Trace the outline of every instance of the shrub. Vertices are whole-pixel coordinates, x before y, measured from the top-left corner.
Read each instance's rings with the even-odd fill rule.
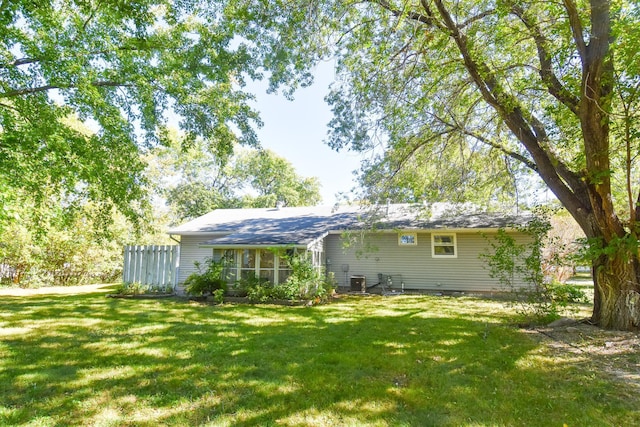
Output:
[[[186,292],[191,295],[203,296],[212,295],[214,291],[219,289],[226,290],[227,286],[227,281],[225,276],[226,264],[224,260],[217,261],[212,258],[207,258],[203,264],[197,261],[194,263],[199,273],[193,273],[187,277],[184,284]]]
[[[562,307],[566,307],[570,303],[588,303],[588,297],[584,291],[576,286],[557,282],[551,282],[549,286],[551,296],[556,303]]]
[[[239,281],[235,287],[239,292],[246,293],[248,300],[255,303],[262,303],[274,300],[309,300],[316,302],[326,301],[335,287],[333,276],[325,277],[322,270],[315,268],[306,256],[302,255],[293,255],[288,259],[291,267],[291,273],[284,283],[275,285],[267,280],[256,277],[252,275]]]
[[[224,298],[225,290],[223,289],[217,289],[213,291],[213,298],[215,303],[217,304],[221,304],[224,302]]]
[[[145,286],[138,282],[122,282],[115,288],[114,293],[118,295],[139,295],[143,294],[148,290]]]
[[[334,284],[330,277],[326,277],[323,270],[315,268],[305,255],[295,255],[290,258],[289,262],[291,266],[292,271],[285,284],[292,288],[292,292],[300,299],[316,299],[325,300],[333,291]]]
[[[490,249],[488,253],[480,256],[487,262],[486,267],[489,271],[490,276],[497,279],[507,291],[512,292],[519,314],[538,322],[545,322],[558,317],[561,309],[565,309],[570,302],[586,300],[586,295],[578,289],[569,285],[561,285],[555,281],[546,279],[543,272],[543,261],[542,248],[550,229],[550,224],[543,213],[524,227],[515,227],[532,238],[527,242],[519,243],[503,229],[499,230],[497,236],[489,241]],[[520,286],[524,282],[524,287]]]
[[[250,273],[248,276],[241,279],[233,287],[240,292],[240,294],[246,295],[250,302],[259,303],[263,303],[268,301],[271,299],[275,299],[273,295],[273,284],[268,281],[268,280],[257,277],[254,273]]]

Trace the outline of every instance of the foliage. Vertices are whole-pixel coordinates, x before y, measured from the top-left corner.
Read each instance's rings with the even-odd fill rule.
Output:
[[[250,302],[263,303],[273,300],[283,300],[294,301],[307,300],[318,303],[327,301],[331,296],[336,286],[332,276],[326,278],[322,269],[315,268],[305,254],[295,254],[287,258],[292,271],[284,283],[274,284],[268,280],[251,275],[237,282],[235,288],[246,295]]]
[[[41,183],[55,186],[56,191],[115,205],[133,219],[137,216],[134,203],[144,198],[140,188],[143,166],[138,155],[144,147],[162,142],[168,107],[172,107],[179,117],[181,127],[191,140],[197,135],[210,139],[219,152],[228,152],[234,143],[256,144],[252,125],[259,122],[255,112],[246,104],[251,97],[238,89],[246,76],[259,77],[250,47],[243,43],[230,43],[236,36],[234,28],[225,23],[225,15],[237,13],[233,8],[223,8],[219,2],[177,2],[161,0],[119,2],[109,1],[95,3],[75,0],[66,2],[41,2],[35,5],[27,1],[17,1],[3,5],[0,39],[2,82],[0,97],[1,182],[10,187],[23,189],[42,196]],[[79,129],[73,121],[91,122],[91,133]],[[218,25],[207,24],[210,14],[218,14]]]
[[[542,267],[544,276],[552,280],[560,283],[564,283],[575,274],[577,265],[586,265],[590,264],[591,260],[586,260],[581,258],[580,254],[584,247],[582,242],[584,238],[584,234],[579,228],[575,221],[563,210],[553,212],[549,219],[551,227],[545,240],[542,253],[543,261]]]
[[[217,289],[212,292],[213,299],[215,303],[220,304],[222,304],[224,301],[225,289],[224,289],[220,288],[222,289]]]
[[[256,277],[251,277],[251,276],[242,280],[239,288],[245,290],[248,300],[253,303],[265,303],[276,298],[278,296],[282,295],[283,292],[275,291],[275,285],[267,280]]]
[[[188,304],[178,300],[105,300],[104,293],[81,295],[39,295],[0,298],[3,327],[0,336],[0,425],[115,425],[140,424],[169,426],[226,425],[287,425],[416,426],[507,425],[546,426],[562,424],[585,426],[640,425],[640,396],[633,386],[633,368],[640,362],[637,350],[625,352],[611,333],[598,335],[595,329],[571,342],[585,352],[584,358],[533,339],[533,335],[510,326],[517,318],[495,301],[467,297],[453,298],[427,296],[369,297],[343,297],[330,304],[311,308],[244,305],[207,306]],[[592,348],[604,348],[605,341],[614,345],[604,354],[592,354]],[[611,367],[622,375],[612,377]]]
[[[174,291],[171,286],[145,285],[139,282],[121,282],[116,285],[112,294],[125,296],[154,295],[171,295]]]
[[[121,295],[131,295],[135,296],[144,294],[147,289],[147,287],[138,282],[123,282],[119,284],[114,288],[114,294]]]
[[[266,207],[274,207],[279,202],[286,206],[309,206],[314,205],[321,201],[319,189],[320,184],[317,178],[305,178],[297,174],[292,164],[284,158],[269,150],[262,150],[258,151],[245,151],[240,153],[231,172],[243,184],[246,194],[241,199],[242,206],[255,208]]]
[[[369,196],[374,201],[386,195],[410,201],[434,197],[472,198],[486,203],[506,201],[537,203],[520,190],[541,181],[554,194],[580,226],[587,238],[599,240],[599,246],[616,249],[593,259],[595,295],[593,322],[608,328],[633,329],[640,326],[640,280],[638,254],[616,243],[621,239],[640,240],[640,210],[636,208],[639,170],[640,69],[638,65],[640,10],[633,1],[592,0],[588,5],[571,0],[559,3],[534,0],[497,2],[489,1],[408,0],[348,2],[329,0],[316,4],[303,0],[254,5],[259,12],[272,19],[274,27],[283,40],[295,40],[297,56],[291,56],[291,70],[305,69],[323,58],[335,58],[337,79],[327,99],[334,112],[327,141],[331,147],[373,151],[373,161],[366,166],[363,183],[371,189]],[[508,182],[511,195],[503,197],[500,189]]]
[[[177,222],[193,219],[214,209],[249,207],[254,208],[275,207],[278,201],[288,206],[303,206],[316,204],[320,201],[319,184],[317,178],[305,178],[297,174],[292,164],[282,157],[269,150],[241,150],[235,155],[220,157],[211,151],[210,145],[201,140],[196,140],[187,148],[183,148],[178,136],[174,135],[170,145],[156,148],[146,157],[149,165],[147,175],[155,192],[167,201]]]
[[[256,293],[256,297],[248,297],[249,292],[256,292],[254,293],[262,292],[263,285],[267,285],[267,280],[259,278],[252,272],[248,272],[250,273],[236,281],[233,285],[233,289],[236,294],[240,296],[247,296],[250,301],[260,302],[256,300],[261,298]]]
[[[323,302],[330,297],[336,284],[332,281],[332,277],[327,277],[323,269],[315,268],[305,252],[305,254],[295,254],[290,257],[288,261],[291,269],[291,273],[286,281],[285,286],[291,288],[298,299],[317,299]]]
[[[199,273],[193,273],[186,278],[184,284],[186,292],[191,295],[204,296],[213,295],[213,292],[219,289],[226,290],[227,286],[227,278],[225,274],[227,270],[227,264],[225,260],[216,260],[212,258],[208,258],[202,263],[196,260],[194,263]]]
[[[139,157],[151,148],[170,143],[169,120],[176,120],[184,137],[184,148],[200,139],[207,141],[208,151],[221,160],[228,158],[238,146],[258,146],[254,128],[262,123],[251,105],[253,96],[244,90],[247,80],[269,78],[272,89],[285,80],[291,90],[310,83],[310,73],[288,67],[288,61],[295,56],[287,52],[280,37],[267,27],[269,17],[254,13],[251,5],[241,1],[147,0],[89,2],[82,0],[33,2],[17,0],[3,5],[0,20],[0,167],[0,193],[10,199],[14,190],[24,189],[44,204],[50,187],[55,194],[65,193],[69,199],[104,203],[108,212],[114,205],[133,222],[148,205],[143,161]],[[0,221],[12,218],[12,214],[0,206]]]
[[[588,298],[585,292],[577,286],[570,284],[553,282],[548,285],[552,300],[560,307],[565,308],[573,303],[589,303]]]
[[[542,252],[543,245],[550,229],[550,224],[544,217],[536,216],[525,226],[516,227],[517,231],[524,233],[527,237],[526,241],[517,241],[513,234],[503,229],[499,229],[495,237],[484,236],[489,244],[489,250],[479,256],[486,262],[485,268],[487,268],[491,277],[497,279],[504,289],[512,294],[521,314],[527,317],[531,316],[537,321],[556,318],[559,313],[559,308],[563,303],[562,299],[555,298],[556,295],[561,296],[561,291],[553,292],[555,288],[544,276],[542,267],[543,263]]]
[[[24,196],[19,199],[22,204],[20,218],[0,228],[0,262],[3,271],[0,278],[1,283],[30,287],[50,285],[71,285],[95,282],[110,282],[120,276],[122,267],[122,246],[131,236],[131,228],[123,216],[113,211],[109,233],[105,233],[100,223],[99,207],[89,203],[73,211],[72,215],[57,206],[55,198],[51,198],[52,204],[47,207],[37,207],[30,203],[30,198]]]

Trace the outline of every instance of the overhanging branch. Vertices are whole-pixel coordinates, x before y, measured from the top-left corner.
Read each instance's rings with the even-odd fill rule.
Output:
[[[518,153],[514,151],[510,150],[503,146],[481,135],[474,132],[463,129],[460,129],[460,132],[465,135],[469,136],[479,141],[484,144],[496,149],[511,158],[518,161],[528,168],[537,173],[539,172],[537,165],[533,161]]]
[[[389,2],[385,0],[369,0],[373,3],[377,4],[391,13],[396,17],[406,17],[407,19],[415,21],[431,26],[434,24],[434,20],[430,16],[419,13],[414,11],[410,11],[406,12],[395,8]]]
[[[573,0],[564,0],[564,5],[568,15],[569,19],[570,27],[577,47],[581,58],[585,58],[587,49],[586,44],[584,38],[584,30],[582,25],[577,7]]]
[[[550,52],[548,48],[547,40],[543,35],[540,27],[520,6],[516,5],[512,7],[513,13],[522,21],[529,31],[536,45],[540,67],[539,73],[542,80],[547,87],[549,93],[576,115],[578,115],[578,111],[579,99],[571,94],[558,79],[553,70],[553,66]]]
[[[539,137],[539,132],[533,131],[531,122],[526,117],[532,117],[515,97],[508,92],[500,83],[488,64],[474,57],[470,49],[466,35],[461,32],[442,0],[433,0],[444,23],[449,31],[450,36],[456,44],[463,59],[464,66],[484,99],[500,116],[506,125],[527,150],[537,167],[538,174],[569,210],[584,215],[589,209],[589,205],[585,203],[583,195],[585,186],[577,175],[569,170],[563,163],[559,164],[549,151],[545,150]]]
[[[26,95],[49,91],[55,89],[68,89],[77,88],[78,85],[71,84],[69,85],[46,85],[37,87],[23,88],[0,93],[0,98],[9,98]],[[130,87],[134,85],[125,82],[107,81],[94,81],[89,84],[95,87]]]

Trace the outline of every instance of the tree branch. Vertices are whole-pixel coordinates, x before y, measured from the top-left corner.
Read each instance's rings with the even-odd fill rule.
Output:
[[[540,67],[539,73],[542,80],[546,85],[549,93],[553,96],[569,109],[577,116],[578,112],[579,99],[571,94],[561,83],[553,71],[553,67],[551,59],[551,55],[549,51],[546,38],[542,34],[542,32],[538,24],[530,17],[526,13],[520,6],[514,5],[512,8],[513,13],[520,19],[530,32],[533,39],[536,45]]]
[[[491,8],[491,9],[485,11],[481,13],[471,17],[458,25],[458,29],[462,29],[466,27],[470,24],[480,20],[495,13],[496,9],[495,8]]]
[[[509,157],[520,162],[525,166],[533,171],[537,173],[539,172],[537,165],[533,161],[518,153],[508,149],[505,147],[481,135],[471,131],[464,129],[460,129],[460,132],[477,140],[484,144],[489,146],[498,150]]]
[[[537,166],[539,175],[569,210],[576,215],[581,215],[577,220],[587,227],[587,214],[591,209],[583,197],[578,197],[577,193],[585,194],[585,185],[576,174],[572,172],[563,164],[558,165],[556,159],[552,160],[550,153],[541,146],[541,142],[532,129],[531,124],[525,119],[532,114],[525,115],[521,104],[500,85],[487,63],[476,61],[470,51],[466,37],[459,29],[442,0],[434,0],[443,21],[463,58],[464,65],[485,101],[494,108],[514,135],[524,146],[531,155],[533,160]]]
[[[388,1],[384,0],[369,0],[373,3],[377,4],[388,11],[396,17],[401,17],[405,16],[410,20],[416,21],[430,26],[434,25],[434,21],[431,16],[421,14],[417,12],[413,11],[405,12],[401,10],[394,8]]]
[[[450,112],[447,114],[453,119],[453,123],[439,116],[434,114],[438,121],[459,133],[473,138],[486,145],[496,149],[508,156],[520,162],[530,169],[537,173],[539,171],[537,165],[531,160],[521,154],[509,149],[504,146],[485,137],[480,134],[469,129],[458,121],[455,117],[455,115]]]
[[[564,5],[568,15],[569,19],[569,23],[573,34],[574,40],[578,49],[580,57],[584,59],[586,55],[586,45],[583,34],[583,29],[577,8],[573,0],[564,0]]]
[[[137,51],[144,51],[152,49],[158,49],[162,47],[161,45],[151,44],[147,44],[147,40],[138,40],[138,42],[144,42],[146,46],[123,46],[115,48],[113,51],[107,50],[98,50],[79,53],[69,58],[63,58],[68,60],[84,56],[107,55],[114,52]],[[60,58],[53,59],[41,58],[28,57],[24,58],[20,58],[8,63],[0,63],[0,69],[7,69],[30,64],[45,62],[54,62]]]
[[[0,98],[10,98],[20,96],[33,94],[41,92],[44,92],[55,89],[69,89],[79,87],[73,84],[68,85],[46,85],[38,87],[17,89],[5,92],[0,94]],[[131,87],[132,84],[122,82],[108,81],[94,81],[90,84],[95,87]]]

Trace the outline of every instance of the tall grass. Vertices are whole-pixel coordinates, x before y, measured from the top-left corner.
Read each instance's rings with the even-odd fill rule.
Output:
[[[236,305],[208,306],[177,300],[108,300],[101,294],[66,296],[6,297],[0,303],[0,425],[56,426],[67,425],[96,425],[100,426],[211,425],[425,426],[430,425],[637,425],[640,421],[640,398],[576,355],[556,358],[521,331],[510,326],[514,318],[499,304],[475,299],[414,296],[344,298],[332,304],[314,307],[295,307]]]

